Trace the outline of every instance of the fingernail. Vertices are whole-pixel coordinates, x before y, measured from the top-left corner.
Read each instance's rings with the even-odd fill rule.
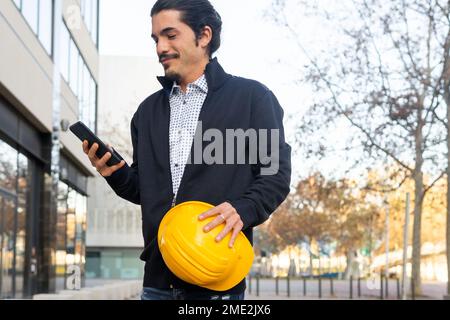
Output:
[[[200,215],[198,218],[201,220],[202,218],[203,220],[203,215]]]
[[[209,227],[205,227],[204,229],[205,231],[209,231]]]
[[[216,237],[215,241],[216,240],[218,242],[221,240],[220,237]]]

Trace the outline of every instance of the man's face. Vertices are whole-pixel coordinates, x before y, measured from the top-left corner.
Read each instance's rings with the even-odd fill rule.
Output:
[[[156,48],[160,63],[163,65],[166,76],[176,81],[185,78],[195,66],[199,64],[205,56],[205,50],[196,40],[194,31],[187,25],[180,20],[180,12],[175,10],[164,10],[152,17],[152,37],[156,44]]]

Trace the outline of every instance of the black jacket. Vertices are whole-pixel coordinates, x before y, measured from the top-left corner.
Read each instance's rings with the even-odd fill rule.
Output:
[[[233,76],[225,73],[215,57],[206,67],[205,74],[209,90],[199,117],[204,130],[215,128],[221,131],[225,137],[226,129],[280,129],[279,148],[279,169],[276,175],[260,175],[261,162],[254,164],[187,164],[184,173],[175,202],[177,204],[187,201],[202,201],[215,205],[228,201],[234,206],[244,223],[243,232],[252,243],[252,228],[264,222],[275,209],[283,202],[290,190],[291,165],[290,160],[291,148],[285,141],[283,125],[283,111],[273,93],[263,85],[255,81]],[[143,232],[145,248],[140,257],[145,263],[144,287],[167,288],[182,288],[190,290],[202,291],[209,290],[185,283],[170,272],[163,260],[157,244],[157,232],[161,219],[172,206],[173,196],[169,156],[169,122],[170,118],[169,95],[173,82],[163,77],[158,77],[163,89],[151,95],[140,105],[131,122],[131,133],[133,148],[133,165],[125,166],[106,179],[117,195],[142,207]],[[242,293],[246,289],[244,280],[235,287],[225,293]],[[211,143],[203,141],[203,148]]]

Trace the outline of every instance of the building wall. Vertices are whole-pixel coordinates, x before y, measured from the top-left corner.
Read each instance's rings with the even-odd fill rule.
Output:
[[[51,6],[52,0],[33,1],[29,0],[1,0],[0,5],[0,242],[3,261],[10,261],[0,265],[0,298],[16,298],[27,297],[40,292],[54,292],[65,288],[67,277],[66,270],[68,265],[78,265],[84,278],[87,202],[87,181],[95,172],[81,149],[81,143],[69,132],[61,131],[60,141],[61,151],[59,192],[55,210],[52,206],[50,166],[53,96],[53,53],[51,37],[54,23],[64,24],[79,53],[76,64],[70,64],[73,70],[78,70],[78,62],[84,69],[75,80],[79,82],[79,88],[83,88],[83,83],[90,85],[88,90],[79,89],[78,95],[74,90],[74,82],[62,76],[61,87],[61,118],[73,123],[82,118],[84,111],[88,106],[95,124],[99,62],[97,33],[94,27],[98,25],[98,6],[96,0],[63,0],[63,16],[60,21],[52,21],[52,11],[38,10],[32,6]],[[41,14],[41,19],[35,20],[37,14]],[[45,34],[50,41],[44,41]],[[49,13],[43,18],[43,12]],[[44,28],[44,23],[49,29]]]
[[[88,189],[91,196],[88,200],[88,218],[87,245],[87,276],[108,278],[113,277],[125,277],[133,275],[142,276],[143,262],[138,259],[143,246],[141,208],[118,197],[101,176],[97,175],[88,182]],[[103,140],[111,145],[131,164],[132,154],[132,149],[130,133],[130,120],[141,102],[150,95],[160,89],[160,84],[155,78],[162,70],[158,62],[146,57],[100,56],[100,74],[98,124],[99,134]],[[127,265],[122,273],[117,270],[116,265]]]
[[[91,247],[87,254],[86,275],[87,278],[115,279],[142,279],[144,272],[144,267],[143,263],[137,263],[136,257],[140,255],[140,249],[130,248],[93,248]]]
[[[14,107],[36,126],[40,131],[51,132],[52,124],[52,96],[53,64],[52,60],[12,0],[0,1],[0,84],[0,93],[8,99]],[[97,49],[80,17],[80,29],[74,28],[71,33],[92,73],[98,84],[98,61],[99,57]],[[63,150],[80,168],[91,175],[95,172],[83,153],[77,138],[69,132],[61,132],[61,139]],[[79,109],[79,102],[69,87],[66,81],[62,81],[61,94],[61,117],[72,123],[78,121]],[[67,9],[80,4],[75,0],[64,0],[63,10],[65,19],[71,19],[72,11]]]

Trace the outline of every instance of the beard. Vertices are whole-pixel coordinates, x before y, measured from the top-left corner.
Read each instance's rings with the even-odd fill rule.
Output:
[[[179,73],[172,71],[170,71],[166,70],[165,73],[166,78],[177,83],[179,83],[181,79],[181,75]]]
[[[175,71],[169,71],[170,67],[164,68],[165,70],[165,77],[172,81],[176,81],[178,83],[181,78],[181,75]],[[177,54],[162,54],[159,56],[159,60],[160,62],[163,60],[167,58],[175,59],[179,59],[181,55]]]

